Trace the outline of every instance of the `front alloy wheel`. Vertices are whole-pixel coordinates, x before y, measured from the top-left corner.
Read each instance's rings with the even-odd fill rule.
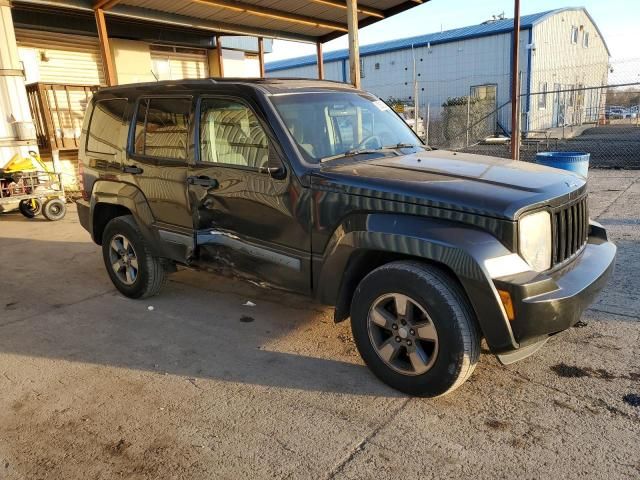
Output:
[[[480,334],[473,311],[464,292],[454,278],[447,272],[433,265],[413,260],[390,262],[375,269],[362,280],[356,289],[351,303],[351,319],[352,331],[357,348],[366,364],[377,377],[392,387],[408,394],[432,397],[446,394],[461,385],[472,373],[480,355]]]
[[[408,296],[398,293],[384,294],[373,302],[368,317],[368,331],[370,339],[379,357],[391,368],[399,373],[406,375],[420,375],[426,372],[433,366],[438,353],[438,337],[435,325],[427,313],[417,301]]]

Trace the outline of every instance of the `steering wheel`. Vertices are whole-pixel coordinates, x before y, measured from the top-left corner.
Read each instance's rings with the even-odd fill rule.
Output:
[[[370,142],[375,140],[377,144],[378,145],[374,148],[380,148],[384,145],[383,144],[379,136],[377,135],[370,135],[365,138],[357,145],[356,149],[360,149],[367,148],[367,144],[371,143]]]

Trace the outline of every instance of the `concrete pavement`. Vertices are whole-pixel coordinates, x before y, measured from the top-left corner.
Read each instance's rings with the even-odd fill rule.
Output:
[[[265,290],[208,273],[183,271],[173,275],[160,296],[137,302],[117,295],[104,270],[100,252],[78,223],[73,210],[63,222],[29,221],[14,213],[0,217],[0,479],[65,478],[232,478],[444,478],[637,478],[640,474],[640,406],[634,406],[640,388],[640,171],[591,171],[590,215],[606,225],[619,248],[616,276],[578,327],[551,339],[541,351],[524,361],[504,368],[486,352],[470,381],[450,396],[431,400],[405,397],[378,382],[363,365],[353,345],[348,324],[333,325],[331,311],[297,296]],[[256,307],[242,306],[249,299]]]

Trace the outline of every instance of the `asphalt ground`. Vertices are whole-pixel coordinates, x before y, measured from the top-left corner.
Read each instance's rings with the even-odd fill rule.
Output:
[[[577,327],[552,338],[540,352],[521,362],[504,368],[485,350],[472,379],[451,395],[436,399],[408,398],[378,382],[364,367],[354,347],[348,323],[333,325],[331,311],[300,297],[264,289],[204,272],[181,271],[173,275],[160,295],[140,302],[121,297],[112,286],[103,267],[100,251],[79,224],[73,208],[62,222],[24,219],[19,213],[0,216],[0,479],[143,479],[282,478],[327,479],[465,478],[482,479],[511,478],[620,479],[640,476],[640,171],[591,171],[590,215],[606,225],[619,250],[614,278]]]
[[[538,144],[525,142],[521,148],[521,160],[534,161],[537,151],[574,151],[590,153],[590,166],[594,168],[607,169],[640,169],[640,129],[635,120],[618,121],[623,123],[593,127],[587,129],[578,136],[567,139],[550,140],[549,147],[543,140]],[[464,149],[465,152],[510,158],[509,145],[489,145],[479,144]]]

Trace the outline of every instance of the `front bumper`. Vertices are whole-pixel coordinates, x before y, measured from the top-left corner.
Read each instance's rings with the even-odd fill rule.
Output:
[[[614,269],[616,246],[607,240],[605,230],[596,225],[592,225],[589,241],[581,253],[567,265],[549,274],[532,272],[526,272],[493,280],[496,288],[510,292],[514,307],[515,317],[510,323],[515,340],[518,342],[520,349],[543,342],[551,335],[567,329],[576,324],[584,311],[593,301],[595,297],[603,288]]]

